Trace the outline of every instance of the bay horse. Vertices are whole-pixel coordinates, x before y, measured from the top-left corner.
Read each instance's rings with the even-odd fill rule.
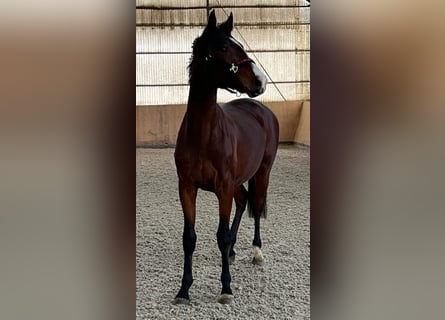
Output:
[[[234,25],[232,12],[226,21],[217,26],[215,12],[212,11],[208,19],[208,23],[203,32],[193,43],[193,51],[189,69],[189,81],[190,87],[187,108],[179,131],[174,155],[177,170],[179,194],[184,216],[183,242],[184,266],[181,288],[172,303],[189,304],[189,289],[193,282],[192,269],[192,256],[196,245],[195,221],[197,188],[216,193],[219,205],[219,225],[217,231],[217,243],[222,256],[221,291],[218,302],[225,304],[233,301],[233,294],[230,286],[231,278],[229,270],[229,263],[234,261],[235,254],[234,247],[241,218],[247,204],[250,215],[254,217],[254,254],[253,263],[262,264],[264,259],[261,252],[260,217],[266,216],[266,196],[271,168],[277,152],[279,131],[278,121],[273,113],[264,105],[253,99],[237,99],[222,105],[217,104],[217,88],[246,93],[250,98],[264,93],[267,80],[265,76],[245,52],[242,45],[230,35]],[[229,227],[233,198],[237,209],[230,229]],[[248,180],[248,191],[242,184]]]

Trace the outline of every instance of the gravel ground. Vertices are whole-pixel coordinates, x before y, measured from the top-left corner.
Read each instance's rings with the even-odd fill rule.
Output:
[[[216,233],[218,222],[217,200],[214,194],[200,190],[198,194],[196,223],[197,243],[193,258],[194,283],[190,289],[191,305],[175,305],[171,303],[180,286],[183,262],[182,241],[183,218],[177,190],[177,180],[173,157],[174,149],[137,149],[137,226],[136,319],[309,319],[310,267],[309,222],[309,148],[297,146],[280,146],[271,175],[268,197],[268,218],[262,221],[261,231],[265,261],[263,266],[252,265],[251,261],[253,254],[251,243],[253,239],[253,219],[245,212],[239,230],[235,249],[237,253],[236,260],[231,266],[232,287],[235,297],[233,304],[221,305],[215,301],[220,293],[220,253],[217,246]]]

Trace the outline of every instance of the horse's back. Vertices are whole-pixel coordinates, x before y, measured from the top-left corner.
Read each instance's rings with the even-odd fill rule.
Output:
[[[256,172],[261,164],[270,167],[274,161],[278,147],[279,133],[279,127],[277,118],[271,110],[263,104],[253,99],[237,99],[222,105],[221,107],[227,117],[230,118],[238,133],[237,137],[238,151],[239,158],[246,159],[250,159],[256,164],[251,167],[255,167],[254,171]]]
[[[220,105],[225,114],[239,127],[244,131],[247,130],[254,130],[255,127],[265,134],[266,138],[268,144],[278,144],[279,127],[277,118],[269,108],[257,100],[244,98],[246,99],[236,99],[222,105]]]

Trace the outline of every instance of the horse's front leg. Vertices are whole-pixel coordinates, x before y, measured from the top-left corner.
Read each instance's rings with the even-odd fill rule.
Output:
[[[197,188],[191,184],[186,184],[180,181],[179,184],[179,192],[181,204],[183,209],[184,219],[183,241],[184,261],[184,269],[181,287],[174,301],[175,304],[188,304],[190,300],[189,295],[189,289],[193,282],[192,269],[192,256],[195,249],[196,241],[196,234],[194,229],[196,210],[196,202]]]
[[[225,189],[217,194],[219,202],[219,224],[217,234],[217,241],[222,257],[222,269],[221,276],[222,290],[218,302],[225,304],[231,303],[233,300],[233,294],[230,285],[231,279],[229,267],[229,252],[232,242],[231,232],[229,227],[231,210],[232,208],[232,201],[234,193],[233,188],[223,188]]]

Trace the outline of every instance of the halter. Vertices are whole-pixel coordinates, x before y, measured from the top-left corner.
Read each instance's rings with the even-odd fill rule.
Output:
[[[235,75],[238,71],[240,65],[241,66],[243,64],[253,62],[251,63],[255,63],[252,59],[248,58],[246,58],[236,63],[232,63],[230,68],[229,71],[233,72]]]
[[[229,69],[229,71],[234,73],[235,74],[237,73],[240,66],[246,63],[255,63],[252,59],[248,58],[246,58],[234,63],[232,63]],[[236,95],[239,97],[241,94],[237,91],[231,88],[226,88],[224,89]],[[205,57],[205,61],[208,62],[214,57],[210,54],[209,55]]]
[[[245,58],[235,63],[231,63],[231,65],[229,69],[229,71],[234,73],[235,75],[238,71],[240,66],[246,63],[251,63],[249,62],[255,63],[252,59],[248,58]],[[207,62],[211,60],[213,57],[210,53],[209,55],[205,57],[205,59]]]
[[[252,59],[248,58],[246,58],[236,63],[232,63],[230,68],[229,71],[234,73],[235,75],[238,71],[240,65],[247,63],[255,63]],[[237,91],[231,88],[224,88],[228,91],[235,94],[239,97],[241,94]]]

